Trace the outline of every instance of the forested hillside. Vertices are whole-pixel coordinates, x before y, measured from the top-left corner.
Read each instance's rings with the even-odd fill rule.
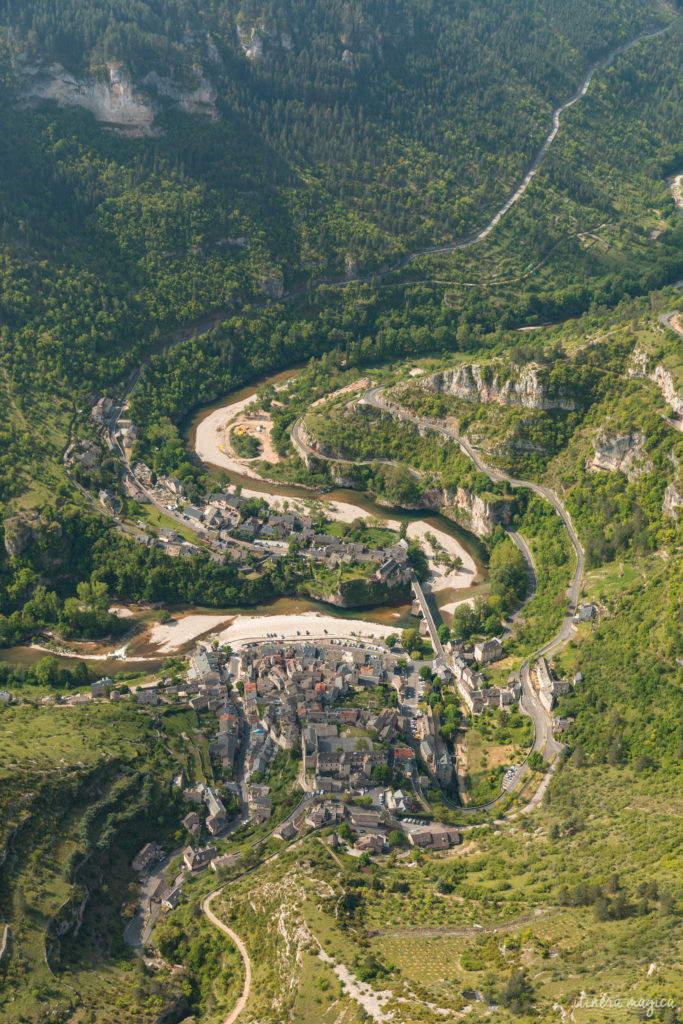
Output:
[[[573,997],[597,987],[667,996],[675,990],[677,774],[681,756],[683,418],[683,350],[668,317],[681,300],[683,217],[671,183],[681,171],[681,0],[151,0],[5,0],[0,9],[0,649],[0,783],[0,977],[1,1024],[155,1024],[178,1019],[222,1022],[240,994],[243,958],[200,912],[208,889],[235,880],[218,912],[243,933],[253,957],[252,1017],[357,1024],[369,1016],[324,957],[333,953],[354,978],[391,991],[395,1020],[467,1014],[471,1021],[592,1020],[571,1010]],[[180,704],[182,656],[135,659],[135,644],[174,615],[234,612],[314,593],[294,532],[277,551],[231,538],[220,551],[183,516],[186,502],[243,482],[200,462],[188,438],[193,412],[266,375],[304,365],[291,392],[264,389],[279,464],[255,461],[272,479],[317,488],[353,485],[396,507],[391,541],[426,496],[443,512],[446,494],[506,511],[479,543],[475,601],[461,601],[441,626],[466,640],[505,633],[505,658],[485,678],[501,681],[567,624],[567,577],[585,561],[579,597],[598,609],[552,649],[556,671],[575,684],[553,709],[568,722],[545,800],[520,794],[510,821],[434,800],[435,819],[469,825],[463,846],[443,857],[394,846],[384,861],[306,836],[291,851],[268,831],[298,800],[299,750],[281,751],[269,777],[277,813],[256,832],[250,823],[220,841],[243,862],[189,878],[183,904],[165,917],[139,959],[122,940],[140,893],[130,859],[150,838],[163,842],[173,883],[190,833],[182,787],[219,778],[212,717]],[[454,442],[340,391],[369,377],[414,412],[453,422],[488,464],[556,491],[572,517],[580,545],[543,497],[486,473]],[[552,405],[486,402],[427,385],[430,376],[475,364],[504,384],[530,373]],[[332,451],[364,465],[307,468],[290,438],[298,421]],[[426,698],[451,741],[461,716],[458,694],[433,677]],[[162,675],[174,688],[173,704],[147,707],[129,692]],[[106,671],[113,675],[101,699],[80,707],[56,706]],[[151,488],[177,481],[153,504],[128,473],[139,459]],[[486,792],[499,781],[513,746],[481,768]],[[500,704],[481,726],[504,733],[510,712]],[[311,505],[316,527],[351,534]],[[127,416],[134,444],[124,452],[115,435]],[[264,513],[254,497],[241,505],[240,523]],[[91,413],[105,395],[115,402],[109,420]],[[533,568],[501,526],[528,542]],[[536,748],[531,789],[548,766]],[[260,433],[242,438],[248,452],[261,452]],[[413,569],[427,557],[411,540]]]

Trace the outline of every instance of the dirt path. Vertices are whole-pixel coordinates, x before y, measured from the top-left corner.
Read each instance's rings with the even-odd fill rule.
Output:
[[[243,992],[235,1006],[225,1019],[223,1024],[233,1024],[243,1010],[250,995],[252,968],[250,957],[242,940],[236,933],[221,921],[210,909],[210,905],[213,900],[222,890],[218,889],[209,894],[203,901],[202,908],[204,913],[213,925],[227,935],[237,948],[243,960],[245,968],[245,976]]]
[[[342,862],[335,851],[329,846],[327,844],[322,837],[318,837],[318,840],[332,857],[341,869],[343,871],[345,870],[344,866]]]

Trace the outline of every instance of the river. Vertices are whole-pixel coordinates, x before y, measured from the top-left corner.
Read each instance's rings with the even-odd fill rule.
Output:
[[[300,485],[271,482],[244,472],[235,472],[232,468],[227,470],[216,462],[201,456],[201,461],[213,472],[227,474],[233,487],[240,486],[243,490],[260,494],[265,498],[283,498],[303,501],[320,500],[326,503],[355,506],[362,517],[371,516],[384,520],[392,520],[402,523],[424,522],[428,528],[446,533],[462,546],[475,563],[478,576],[484,577],[484,552],[478,539],[448,518],[432,510],[408,510],[382,505],[373,500],[367,493],[347,488],[334,488],[323,492]],[[185,428],[186,441],[191,449],[197,453],[197,428],[213,414],[222,410],[225,421],[231,418],[233,409],[256,394],[257,390],[265,384],[277,385],[297,374],[298,369],[291,369],[259,380],[234,392],[222,399],[196,411]],[[329,517],[334,518],[333,509]]]

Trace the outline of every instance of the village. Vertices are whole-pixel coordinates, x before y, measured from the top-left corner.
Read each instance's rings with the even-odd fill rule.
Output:
[[[571,690],[570,682],[556,678],[544,657],[506,674],[488,671],[505,657],[503,635],[469,644],[441,638],[428,602],[411,566],[405,538],[386,544],[364,544],[352,530],[326,532],[326,517],[297,508],[272,508],[260,498],[243,496],[239,488],[188,502],[180,479],[154,475],[145,464],[131,463],[123,482],[127,493],[141,504],[150,503],[161,513],[157,530],[139,521],[135,541],[183,558],[205,550],[219,564],[229,557],[246,570],[266,560],[293,556],[328,571],[354,567],[369,581],[413,590],[412,612],[419,620],[419,634],[432,642],[434,660],[425,660],[394,640],[389,646],[337,637],[265,634],[232,647],[204,642],[196,646],[182,679],[169,677],[139,686],[128,698],[162,716],[166,705],[187,707],[200,716],[202,730],[208,737],[213,779],[198,780],[181,771],[174,780],[185,798],[182,828],[187,838],[182,853],[184,873],[232,867],[240,856],[228,839],[242,826],[260,830],[259,842],[271,836],[288,843],[309,830],[325,830],[331,845],[343,845],[354,856],[410,855],[410,849],[446,850],[460,842],[459,830],[435,820],[427,794],[439,791],[445,805],[458,810],[460,803],[459,749],[448,735],[429,695],[448,693],[464,715],[473,717],[516,708],[532,718],[536,734],[561,734],[572,721],[552,714],[557,699]],[[286,815],[274,798],[283,753],[299,765],[293,789],[301,799]],[[182,882],[161,878],[152,891],[147,885],[148,911],[177,903]],[[124,448],[134,440],[135,427],[116,417],[113,410],[94,410],[94,420],[119,432]],[[132,867],[147,879],[163,855],[153,842],[138,853]],[[105,697],[123,699],[111,679],[95,682],[90,693],[68,697],[70,703]],[[502,792],[514,789],[524,765],[510,764],[502,780]],[[100,504],[116,517],[121,503],[112,492],[99,493]]]
[[[370,546],[352,538],[339,537],[325,530],[326,520],[322,512],[315,516],[300,511],[277,510],[258,498],[242,496],[237,488],[233,493],[213,493],[192,502],[187,501],[184,484],[176,477],[155,476],[144,463],[134,462],[128,471],[124,462],[123,486],[127,495],[142,505],[151,504],[159,510],[159,526],[154,529],[140,519],[133,534],[135,542],[146,547],[157,547],[172,557],[192,557],[205,550],[212,561],[223,565],[230,557],[238,568],[246,570],[287,556],[299,558],[304,565],[332,570],[346,569],[350,576],[380,584],[390,589],[406,586],[409,582],[407,544],[403,541],[386,546]],[[101,450],[93,442],[83,441],[68,448],[65,458],[66,467],[97,465]],[[117,520],[122,509],[122,501],[111,488],[103,488],[98,491],[98,502],[105,511]],[[125,447],[136,437],[135,426],[120,418],[116,424],[117,436]],[[93,419],[102,427],[116,408],[102,398],[93,411]],[[160,525],[163,519],[178,525]]]
[[[216,772],[213,784],[190,782],[182,771],[173,780],[182,790],[188,810],[181,822],[188,838],[183,857],[190,873],[212,865],[215,871],[236,861],[233,852],[219,848],[239,825],[268,826],[273,812],[269,774],[279,753],[286,750],[300,764],[296,781],[302,796],[294,811],[275,820],[269,834],[288,842],[310,829],[334,828],[334,844],[345,834],[351,853],[378,855],[390,851],[399,833],[404,852],[414,848],[446,849],[460,841],[457,830],[434,821],[425,795],[431,788],[453,793],[457,756],[442,737],[439,719],[425,697],[430,677],[397,646],[390,650],[377,644],[336,638],[311,640],[304,638],[247,641],[236,651],[199,644],[190,657],[185,679],[140,686],[129,698],[159,713],[165,704],[186,706],[201,716],[202,730],[211,736],[209,750]],[[449,642],[444,665],[438,666],[438,681],[459,694],[474,715],[490,704],[505,708],[523,695],[516,675],[507,688],[488,686],[479,670],[502,656],[499,642],[486,641],[469,651]],[[544,657],[532,667],[541,707],[551,714],[556,697],[569,691],[570,683],[555,678]],[[122,699],[109,679],[93,684],[91,694],[80,695],[80,701],[99,698]],[[144,874],[158,858],[138,855],[135,864]],[[562,732],[567,723],[554,718],[553,730]]]

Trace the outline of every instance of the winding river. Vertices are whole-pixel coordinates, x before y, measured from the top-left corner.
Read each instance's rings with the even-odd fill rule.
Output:
[[[320,501],[329,506],[329,518],[376,518],[395,528],[397,524],[408,523],[409,536],[418,536],[426,530],[452,538],[471,572],[471,578],[461,582],[459,587],[436,590],[435,599],[438,606],[443,607],[487,589],[483,550],[477,538],[445,516],[432,510],[409,510],[379,504],[366,493],[347,488],[334,488],[323,492],[300,485],[273,482],[259,476],[246,465],[241,473],[236,471],[234,458],[223,455],[216,428],[227,424],[264,383],[275,385],[294,375],[294,371],[274,375],[231,394],[228,402],[218,403],[196,412],[187,429],[186,438],[189,446],[204,464],[214,471],[227,473],[232,487],[241,486],[243,494],[261,496],[272,504],[287,500],[294,502]],[[365,609],[360,615],[373,621],[386,621],[386,611],[382,609]]]
[[[525,194],[559,131],[562,114],[586,95],[595,74],[611,65],[618,57],[644,40],[655,38],[667,32],[671,24],[659,29],[645,32],[614,50],[590,67],[580,87],[574,95],[554,110],[549,132],[521,182],[481,230],[468,236],[445,244],[428,247],[406,254],[395,263],[370,274],[334,279],[327,278],[312,282],[313,287],[320,285],[346,287],[355,283],[365,283],[396,272],[423,256],[437,255],[467,248],[485,239],[496,227],[505,215]],[[443,516],[388,508],[378,505],[365,495],[343,489],[338,489],[325,494],[325,501],[342,503],[358,507],[359,514],[410,522],[423,522],[432,528],[445,532],[456,538],[475,560],[479,573],[482,568],[480,552],[475,539]],[[245,475],[230,473],[231,483],[267,497],[276,498],[310,499],[314,494],[304,488],[270,483]],[[183,343],[208,332],[228,314],[222,309],[174,332],[164,349]],[[96,663],[103,672],[150,670],[157,666],[149,660],[142,662],[127,658],[123,660],[101,660]],[[29,666],[44,656],[44,652],[26,646],[2,651],[2,659],[16,665]],[[196,413],[190,427],[190,442],[194,450],[198,425],[211,413],[224,405],[220,402]],[[264,300],[255,307],[268,305],[273,301],[285,301],[305,294],[312,284],[308,283],[289,290],[278,300]],[[144,361],[131,376],[123,397],[124,404],[144,369]],[[258,385],[254,383],[231,396],[231,405],[255,392]],[[374,621],[380,621],[387,614],[386,609],[369,609],[364,614]],[[304,606],[315,610],[319,607],[316,602],[293,601],[292,612],[297,613]],[[407,619],[409,608],[401,607],[395,623],[398,627]],[[277,384],[294,371],[289,370],[266,379]],[[464,592],[448,593],[449,600],[458,599]],[[285,611],[281,598],[277,603],[279,613]],[[468,593],[473,594],[481,587],[470,587]],[[442,592],[441,605],[448,592]],[[267,609],[254,609],[255,615]],[[66,665],[74,659],[64,658]],[[234,611],[226,609],[226,615]]]

